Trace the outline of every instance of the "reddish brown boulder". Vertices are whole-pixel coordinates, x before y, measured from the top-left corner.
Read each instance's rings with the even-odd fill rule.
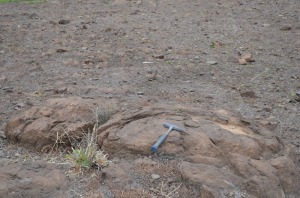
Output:
[[[88,130],[88,128],[92,129],[95,122],[95,112],[96,108],[102,105],[103,101],[88,99],[84,99],[77,97],[70,98],[56,98],[47,100],[44,106],[39,107],[35,106],[28,110],[13,118],[6,124],[5,133],[8,139],[13,142],[17,142],[26,147],[34,147],[40,149],[44,148],[56,142],[61,143],[69,144],[68,140],[69,138],[74,139],[82,137],[82,134]]]
[[[167,122],[175,124],[185,130],[188,134],[175,131],[171,132],[164,143],[158,148],[158,154],[172,156],[176,159],[181,159],[179,170],[185,180],[199,187],[200,193],[204,197],[300,197],[300,173],[299,164],[295,157],[291,148],[283,143],[268,130],[250,121],[246,123],[240,120],[226,112],[221,114],[212,112],[207,112],[197,109],[189,109],[178,107],[149,107],[141,110],[125,112],[117,115],[107,123],[99,128],[98,132],[100,136],[99,141],[100,147],[111,155],[109,156],[128,157],[133,157],[141,154],[146,155],[151,154],[150,148],[156,141],[167,129],[163,127],[163,123]]]

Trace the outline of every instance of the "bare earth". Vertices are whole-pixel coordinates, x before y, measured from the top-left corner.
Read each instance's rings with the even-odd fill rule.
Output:
[[[72,96],[93,99],[102,99],[117,101],[118,109],[123,110],[138,108],[156,104],[163,105],[179,105],[210,110],[227,110],[237,115],[245,121],[250,120],[266,127],[287,144],[292,144],[296,156],[300,160],[300,4],[300,0],[255,0],[247,2],[235,0],[230,1],[160,0],[50,0],[44,3],[14,3],[0,4],[0,130],[3,135],[5,123],[12,117],[33,106],[42,105],[48,98],[66,98]],[[13,160],[18,163],[19,153],[25,153],[24,148],[9,144],[2,136],[0,148],[1,165]],[[87,191],[99,187],[91,180],[89,175],[68,186],[71,197],[87,197]],[[242,54],[252,54],[252,60],[245,65],[239,64],[238,60]],[[186,197],[197,197],[187,185],[185,185]],[[102,189],[103,194],[109,198],[110,190]],[[137,174],[135,182],[145,181]],[[155,188],[150,184],[145,184],[145,188]],[[31,152],[32,157],[40,154]],[[181,177],[176,172],[174,178]],[[81,187],[89,184],[89,188]],[[51,197],[48,193],[43,197]],[[66,168],[59,166],[62,171]]]

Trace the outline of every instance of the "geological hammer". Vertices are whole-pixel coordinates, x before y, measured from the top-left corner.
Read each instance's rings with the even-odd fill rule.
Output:
[[[156,152],[158,148],[164,141],[167,137],[169,133],[173,130],[175,130],[179,132],[184,132],[184,130],[183,130],[177,126],[169,123],[166,123],[162,125],[166,128],[168,128],[168,131],[166,132],[161,136],[159,138],[155,144],[151,147],[151,151],[154,152]]]

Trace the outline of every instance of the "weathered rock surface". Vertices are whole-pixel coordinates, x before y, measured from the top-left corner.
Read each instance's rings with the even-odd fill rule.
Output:
[[[85,99],[77,97],[70,98],[56,98],[47,100],[44,106],[35,106],[13,118],[5,125],[5,134],[8,139],[13,142],[17,142],[26,147],[34,147],[39,149],[52,144],[58,139],[58,143],[64,142],[69,145],[68,136],[75,139],[82,137],[83,132],[86,132],[88,128],[92,129],[95,121],[95,110],[101,104],[101,100]]]
[[[44,198],[55,197],[60,198],[67,197],[67,193],[68,181],[64,174],[57,165],[43,162],[38,162],[12,163],[1,159],[0,164],[1,164],[0,171],[0,197],[14,198],[21,197],[25,198],[34,197],[39,197]]]
[[[201,194],[205,197],[241,197],[245,196],[252,197],[300,197],[300,173],[299,164],[295,157],[291,148],[283,143],[268,130],[251,122],[244,123],[223,110],[222,113],[208,112],[196,109],[191,109],[171,107],[149,107],[149,108],[137,110],[134,112],[123,112],[98,129],[100,135],[99,144],[103,150],[107,151],[112,156],[132,157],[141,154],[147,155],[151,153],[150,148],[156,141],[167,129],[163,127],[163,123],[167,122],[172,123],[184,129],[187,133],[180,133],[176,131],[172,131],[166,140],[158,149],[158,154],[173,156],[178,159],[182,159],[179,169],[184,179],[187,180],[200,188]]]
[[[266,129],[248,120],[238,119],[226,111],[209,112],[198,109],[190,109],[182,107],[147,107],[147,108],[119,113],[108,122],[97,129],[99,135],[98,144],[112,157],[122,158],[128,160],[135,159],[141,155],[152,155],[150,148],[167,129],[162,126],[166,122],[174,124],[182,128],[185,132],[172,131],[164,142],[158,149],[158,155],[171,157],[181,161],[178,168],[184,180],[198,187],[202,197],[300,197],[300,172],[299,163],[294,155],[291,146],[283,144],[281,140]],[[93,112],[100,102],[95,100],[76,98],[66,99],[49,99],[43,107],[33,107],[10,121],[6,124],[5,133],[8,139],[22,144],[22,145],[40,148],[54,143],[57,137],[68,131],[68,138],[80,137],[87,128],[93,127]],[[103,178],[119,183],[129,183],[132,179],[128,174],[130,167],[117,164],[103,169]],[[43,179],[39,184],[45,184]],[[31,182],[38,181],[38,177]]]

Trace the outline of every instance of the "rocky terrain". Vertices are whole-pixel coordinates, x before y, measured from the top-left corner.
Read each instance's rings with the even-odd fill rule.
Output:
[[[274,1],[256,0],[249,2],[235,1],[202,1],[112,0],[62,1],[51,0],[37,3],[0,3],[0,197],[204,197],[300,197],[300,125],[299,121],[300,115],[300,1]],[[73,174],[71,165],[64,155],[93,128],[97,119],[103,124],[96,129],[99,136],[97,140],[99,148],[108,154],[109,166],[82,171],[81,175]],[[172,131],[155,154],[149,149],[167,129],[162,125],[166,122],[176,124],[186,132]]]

